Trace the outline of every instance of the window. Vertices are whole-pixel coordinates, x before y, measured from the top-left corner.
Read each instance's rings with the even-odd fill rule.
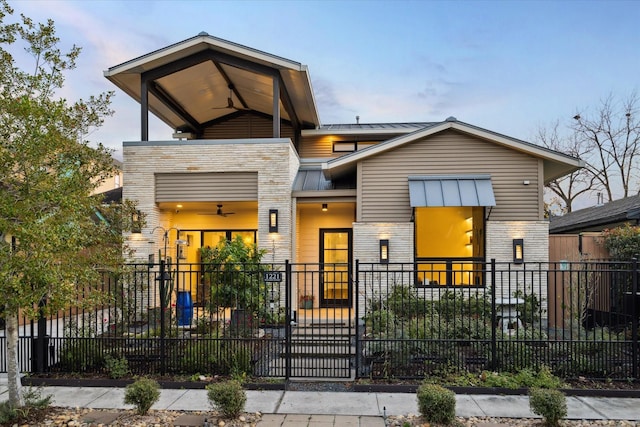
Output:
[[[342,152],[351,152],[358,151],[376,144],[376,142],[368,142],[346,141],[334,141],[333,144],[333,152],[337,153]]]
[[[484,257],[484,207],[417,207],[415,211],[415,247],[417,272],[416,283],[423,286],[440,285],[479,285],[483,283],[482,268]]]

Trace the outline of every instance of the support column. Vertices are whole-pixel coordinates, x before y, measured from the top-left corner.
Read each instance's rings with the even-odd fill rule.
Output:
[[[149,120],[148,113],[149,115],[148,96],[148,89],[147,80],[141,77],[141,103],[140,101],[141,109],[141,141],[149,141]]]
[[[280,106],[280,85],[279,76],[273,76],[273,138],[280,138],[280,123],[281,121],[279,104]]]

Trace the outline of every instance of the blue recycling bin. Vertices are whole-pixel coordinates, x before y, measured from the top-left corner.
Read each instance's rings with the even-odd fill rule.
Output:
[[[190,326],[192,322],[193,312],[193,303],[190,291],[178,291],[176,303],[177,318],[178,326]]]

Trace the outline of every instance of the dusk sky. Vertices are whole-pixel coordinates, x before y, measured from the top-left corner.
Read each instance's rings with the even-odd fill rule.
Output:
[[[116,150],[115,156],[121,158],[121,141],[140,140],[139,105],[103,77],[103,70],[203,32],[308,65],[322,123],[354,123],[357,115],[362,123],[424,121],[440,121],[454,115],[458,120],[518,138],[531,141],[539,126],[549,126],[554,120],[566,125],[576,113],[594,110],[602,99],[610,95],[623,99],[640,86],[640,2],[630,1],[268,1],[30,1],[10,2],[15,9],[38,21],[53,19],[64,50],[74,43],[84,49],[76,70],[69,75],[63,96],[72,100],[115,89],[114,116],[89,137],[94,142],[101,142]],[[172,129],[154,120],[149,139],[170,140]]]

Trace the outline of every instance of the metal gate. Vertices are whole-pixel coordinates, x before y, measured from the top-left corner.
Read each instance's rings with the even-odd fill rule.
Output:
[[[343,263],[322,264],[286,264],[286,312],[290,314],[287,329],[285,346],[286,378],[321,378],[350,379],[354,378],[356,324],[352,305],[342,306],[322,306],[321,301],[327,301],[327,296],[320,293],[325,289],[321,284],[330,279],[333,283],[347,283],[346,291],[352,294],[352,274],[350,264]]]

